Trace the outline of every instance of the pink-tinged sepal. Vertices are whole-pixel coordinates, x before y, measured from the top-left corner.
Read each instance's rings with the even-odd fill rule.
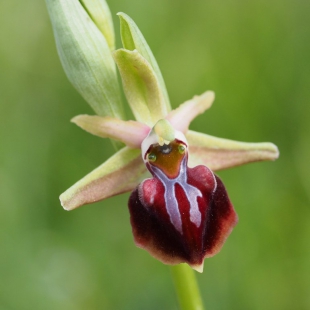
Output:
[[[169,144],[171,150],[168,154],[165,147],[154,144],[148,149],[145,158],[150,158],[150,161],[146,161],[146,165],[153,177],[142,182],[131,195],[129,201],[129,207],[134,238],[136,245],[146,250],[154,257],[167,264],[187,263],[198,271],[202,271],[204,258],[215,255],[219,250],[237,222],[237,217],[223,184],[219,178],[215,176],[211,170],[204,166],[198,166],[194,168],[187,168],[187,144],[177,139]],[[180,152],[180,145],[186,148]]]

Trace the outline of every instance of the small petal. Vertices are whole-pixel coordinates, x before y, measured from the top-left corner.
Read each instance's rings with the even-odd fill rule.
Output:
[[[122,42],[124,48],[131,51],[136,50],[143,56],[152,67],[159,82],[161,90],[162,90],[166,107],[169,112],[171,109],[168,93],[166,89],[165,83],[161,73],[160,69],[152,52],[141,32],[138,27],[135,23],[127,14],[121,12],[117,14],[120,18],[121,36]]]
[[[164,99],[161,87],[156,76],[154,71],[146,59],[136,50],[132,51],[120,49],[113,52],[114,59],[119,69],[123,84],[124,91],[129,104],[137,121],[141,122],[153,127],[154,124],[160,119],[164,118],[168,112]]]
[[[140,155],[140,151],[126,147],[119,151],[100,166],[91,172],[75,184],[60,196],[61,203],[65,210],[71,210],[83,205],[91,203],[126,192],[130,191],[136,187],[146,170]]]
[[[107,4],[105,0],[80,0],[81,2],[84,6],[90,16],[98,28],[102,33],[104,36],[111,50],[115,50],[115,41],[113,21],[112,18],[111,13]]]
[[[120,141],[130,147],[135,148],[140,148],[142,142],[148,134],[150,130],[148,126],[139,122],[133,121],[125,121],[114,118],[109,117],[105,117],[85,115],[79,115],[74,117],[71,121],[86,131],[94,135],[104,138],[109,138]]]
[[[46,0],[49,13],[51,19],[57,47],[61,62],[66,74],[70,81],[77,90],[90,105],[97,114],[103,116],[110,116],[124,119],[124,114],[115,64],[112,57],[109,46],[106,39],[89,16],[79,1],[67,0]]]
[[[278,148],[273,144],[268,142],[262,143],[248,143],[219,138],[189,130],[186,135],[189,144],[190,150],[189,166],[193,167],[197,165],[202,164],[207,166],[214,171],[228,168],[252,162],[268,160],[274,160],[278,158],[279,154]]]
[[[169,113],[166,117],[167,120],[169,120],[175,129],[186,133],[191,122],[195,118],[200,114],[204,113],[208,109],[209,109],[214,101],[215,95],[213,91],[207,91],[201,95],[195,96],[190,100],[186,101],[177,108]]]

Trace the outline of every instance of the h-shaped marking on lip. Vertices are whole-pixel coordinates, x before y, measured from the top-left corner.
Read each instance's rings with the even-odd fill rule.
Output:
[[[178,207],[178,204],[175,193],[175,185],[178,184],[182,187],[190,204],[190,221],[199,227],[201,223],[201,213],[198,204],[197,197],[202,197],[201,191],[195,187],[187,183],[187,176],[186,163],[187,165],[186,157],[184,157],[181,163],[180,169],[179,173],[177,177],[173,179],[168,178],[163,171],[158,168],[154,166],[150,166],[156,176],[162,183],[165,189],[164,197],[167,211],[169,215],[171,222],[178,231],[182,234],[182,223],[180,211]]]

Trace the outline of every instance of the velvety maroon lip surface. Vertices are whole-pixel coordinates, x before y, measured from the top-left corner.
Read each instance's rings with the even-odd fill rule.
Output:
[[[145,164],[153,177],[142,182],[132,193],[129,200],[129,207],[132,229],[136,245],[146,250],[154,257],[167,264],[187,263],[194,268],[200,270],[206,257],[210,257],[218,253],[238,220],[237,216],[232,205],[222,182],[208,167],[200,165],[194,168],[187,168],[188,154],[177,154],[177,142],[171,144],[170,154],[160,154],[160,149],[148,149],[156,155],[156,161]],[[170,165],[166,169],[165,164]]]

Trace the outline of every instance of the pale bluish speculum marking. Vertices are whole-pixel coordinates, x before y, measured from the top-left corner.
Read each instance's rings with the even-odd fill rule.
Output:
[[[181,186],[185,193],[190,204],[190,221],[199,227],[201,223],[201,215],[198,204],[197,197],[202,197],[202,192],[195,187],[187,183],[186,157],[184,157],[181,163],[179,175],[173,179],[168,178],[160,169],[154,166],[150,166],[156,176],[162,183],[165,189],[164,197],[167,211],[169,215],[171,222],[178,231],[182,234],[182,223],[180,211],[178,207],[178,204],[175,193],[175,185],[178,184]]]

